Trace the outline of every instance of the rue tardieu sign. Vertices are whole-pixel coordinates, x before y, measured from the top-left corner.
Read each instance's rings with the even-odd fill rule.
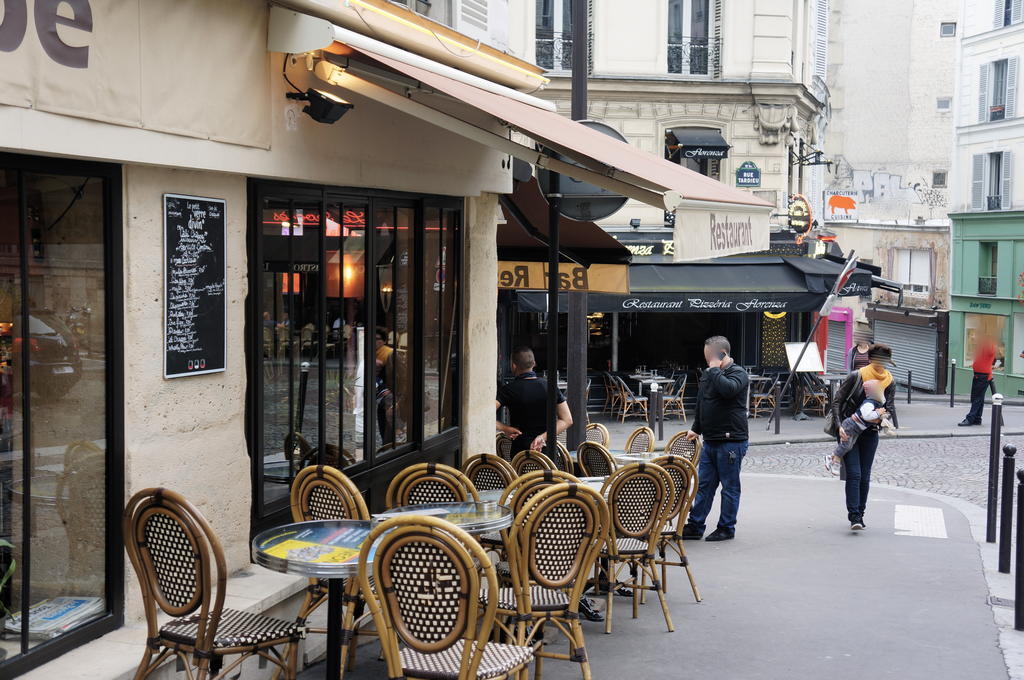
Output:
[[[628,265],[594,264],[588,267],[567,263],[561,263],[559,271],[559,289],[565,291],[587,291],[611,293],[628,293]],[[498,261],[498,287],[502,289],[531,290],[547,290],[548,282],[548,263],[519,261]]]
[[[33,19],[37,37],[43,49],[50,59],[61,65],[72,68],[88,68],[89,44],[71,45],[63,40],[57,26],[65,27],[91,33],[93,29],[92,9],[88,0],[33,0]],[[2,19],[0,23],[0,52],[13,52],[21,46],[27,35],[28,21],[28,0],[3,0],[0,4],[3,8]],[[63,5],[67,7],[64,14],[70,12],[70,16],[59,15],[58,10]],[[65,37],[70,34],[64,30]]]

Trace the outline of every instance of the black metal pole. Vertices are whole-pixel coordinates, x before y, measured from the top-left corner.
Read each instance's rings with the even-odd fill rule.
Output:
[[[559,286],[559,249],[561,206],[561,179],[559,173],[549,172],[549,183],[547,197],[549,205],[548,300],[547,387],[547,451],[553,455],[557,449],[556,408],[558,401],[558,389],[559,319],[558,308]]]
[[[306,403],[310,366],[309,362],[302,362],[300,370],[300,379],[298,405],[298,412],[296,420],[297,424],[297,431],[302,433],[304,424],[304,415]]]
[[[588,23],[587,10],[588,0],[572,0],[571,9],[572,33],[571,104],[571,116],[573,120],[584,120],[587,116],[587,81],[589,65],[588,50]]]
[[[814,337],[817,330],[821,322],[824,317],[819,314],[816,319],[804,344],[782,388],[781,393],[785,393],[798,369],[807,350],[811,341]],[[776,429],[775,433],[778,434],[780,430],[780,426],[778,422],[780,412],[777,407],[773,413],[773,417],[776,421]],[[794,406],[795,412],[799,409],[799,405]],[[771,427],[771,421],[769,421],[767,430]]]
[[[664,421],[665,419],[663,403],[663,390],[659,384],[659,388],[656,393],[657,399],[658,437],[659,441],[664,441]]]
[[[1011,567],[1011,548],[1013,504],[1013,484],[1015,469],[1015,459],[1016,447],[1006,444],[1002,449],[1004,455],[1003,460],[1003,466],[1001,510],[999,533],[999,572],[1009,574]]]
[[[342,661],[341,654],[341,628],[343,616],[343,599],[345,584],[344,579],[333,579],[328,579],[328,614],[330,623],[327,627],[326,677],[332,680],[338,680],[341,676]]]
[[[991,543],[996,543],[997,504],[999,464],[1000,419],[1002,404],[1002,394],[993,396],[992,417],[992,422],[990,435],[988,488],[987,505],[986,542]]]
[[[955,390],[956,364],[956,359],[955,358],[951,360],[950,383],[949,389],[950,391],[950,408],[954,408]]]
[[[1015,622],[1014,628],[1019,631],[1024,631],[1024,470],[1019,470],[1016,474],[1018,480],[1017,495],[1016,569],[1015,578],[1015,610],[1014,614]]]
[[[774,404],[772,416],[775,422],[775,435],[780,434],[780,419],[781,396],[782,392],[777,381],[774,386]]]
[[[912,403],[912,370],[908,370],[907,375],[907,402],[908,404]]]

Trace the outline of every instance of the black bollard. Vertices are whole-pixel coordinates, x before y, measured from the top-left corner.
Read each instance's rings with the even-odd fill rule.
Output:
[[[950,408],[954,408],[955,390],[956,361],[955,357],[953,358],[951,363],[952,363],[950,374],[950,385],[949,389],[950,395]]]
[[[1018,479],[1017,496],[1017,526],[1016,549],[1015,598],[1015,630],[1024,631],[1024,470],[1019,470],[1016,474]]]
[[[1013,481],[1015,470],[1015,459],[1016,447],[1008,444],[1002,447],[1003,456],[1002,500],[999,533],[999,565],[998,569],[1000,573],[1009,574],[1011,569],[1011,548],[1013,512]]]
[[[908,369],[907,376],[907,402],[908,404],[912,403],[912,371]]]
[[[987,504],[986,541],[990,543],[996,543],[996,525],[998,510],[997,506],[998,496],[999,456],[999,447],[1001,432],[1000,425],[1001,421],[1002,395],[996,394],[993,400],[990,437]]]

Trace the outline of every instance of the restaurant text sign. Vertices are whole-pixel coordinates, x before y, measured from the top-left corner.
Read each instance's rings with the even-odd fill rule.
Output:
[[[571,263],[560,263],[558,275],[558,290],[569,291],[588,291],[614,293],[625,293],[629,292],[628,279],[628,265],[596,264],[585,267]],[[541,262],[513,261],[498,261],[498,289],[535,290],[548,290],[548,264]]]

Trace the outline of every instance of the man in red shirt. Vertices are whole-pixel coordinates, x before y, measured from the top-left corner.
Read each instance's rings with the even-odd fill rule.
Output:
[[[996,343],[992,338],[987,336],[980,339],[972,366],[974,373],[971,390],[971,409],[965,418],[960,422],[959,426],[981,425],[985,393],[992,381],[992,370],[997,351]]]

